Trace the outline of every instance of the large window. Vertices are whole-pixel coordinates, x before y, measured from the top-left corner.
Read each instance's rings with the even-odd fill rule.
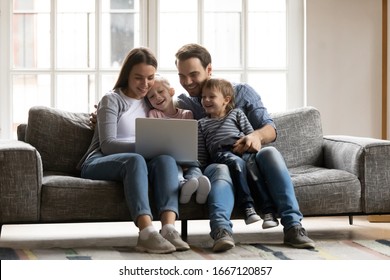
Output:
[[[103,94],[113,87],[123,58],[130,49],[136,46],[148,46],[156,53],[159,63],[159,72],[167,76],[178,93],[184,91],[180,85],[174,62],[174,55],[178,48],[184,44],[194,42],[204,45],[212,54],[214,75],[224,77],[234,82],[247,82],[260,93],[265,104],[271,112],[284,110],[289,107],[288,95],[295,90],[297,82],[289,83],[292,66],[287,46],[300,38],[291,40],[291,19],[303,15],[290,13],[292,3],[300,3],[304,1],[271,0],[90,0],[14,0],[1,2],[1,34],[0,53],[10,54],[0,56],[3,61],[0,66],[3,74],[0,86],[1,108],[3,110],[0,133],[1,138],[14,137],[17,124],[26,122],[29,108],[35,105],[44,105],[75,112],[90,112]],[[298,67],[295,71],[303,71]]]

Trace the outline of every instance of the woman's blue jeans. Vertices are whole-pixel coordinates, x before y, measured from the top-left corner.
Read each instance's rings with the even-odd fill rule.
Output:
[[[124,187],[124,192],[126,201],[134,223],[140,215],[148,215],[153,219],[149,198],[149,181],[151,186],[158,215],[165,211],[174,211],[178,217],[178,171],[176,162],[172,157],[163,155],[155,158],[147,162],[141,155],[133,153],[120,153],[105,156],[101,153],[96,153],[85,161],[82,168],[81,177],[96,180],[108,180],[122,182]]]

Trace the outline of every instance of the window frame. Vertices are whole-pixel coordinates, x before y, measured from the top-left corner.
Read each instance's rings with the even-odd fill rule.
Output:
[[[213,73],[217,75],[222,75],[227,73],[240,74],[242,78],[242,82],[248,82],[248,73],[260,73],[275,72],[286,73],[286,110],[304,106],[306,105],[304,83],[305,85],[304,66],[305,64],[304,57],[304,22],[305,0],[286,0],[286,11],[287,17],[286,21],[287,27],[286,31],[287,35],[286,42],[287,42],[286,69],[272,69],[272,70],[248,67],[248,36],[247,32],[248,28],[248,12],[247,1],[243,0],[242,11],[245,15],[242,19],[241,26],[241,49],[243,50],[241,54],[242,63],[242,67],[238,69],[231,69],[221,68],[217,65],[213,64]],[[149,26],[149,45],[155,52],[158,59],[160,55],[158,41],[159,6],[157,1],[151,1],[149,13],[150,18],[155,17],[157,20]],[[199,24],[198,35],[198,43],[203,45],[204,31],[204,0],[198,0],[198,20]],[[169,74],[176,73],[176,69],[171,69],[159,67],[160,74]]]
[[[18,73],[22,74],[49,73],[51,77],[50,93],[52,98],[52,106],[56,105],[56,74],[81,73],[95,75],[95,97],[97,101],[102,97],[101,78],[103,74],[115,74],[120,71],[116,69],[105,69],[100,67],[101,49],[99,43],[102,18],[100,12],[100,5],[96,5],[96,12],[99,16],[95,16],[96,30],[95,38],[96,48],[95,56],[96,62],[95,69],[81,69],[73,70],[56,69],[55,62],[55,37],[51,35],[51,66],[49,70],[18,70],[12,69],[12,38],[10,21],[12,12],[12,1],[0,1],[0,43],[0,78],[0,138],[15,138],[13,130],[12,89],[11,79],[13,74]],[[287,24],[287,64],[286,69],[280,71],[286,71],[287,85],[286,100],[286,109],[306,106],[305,98],[304,53],[304,0],[286,0]],[[158,40],[159,29],[158,25],[159,9],[159,0],[140,0],[140,27],[145,29],[140,33],[140,44],[148,46],[155,52],[158,60],[160,55],[159,51]],[[247,17],[245,16],[241,25],[242,39],[241,44],[243,65],[241,69],[222,69],[213,64],[214,73],[226,73],[239,71],[242,77],[242,82],[246,82],[248,73],[263,72],[268,70],[260,69],[248,69],[247,64],[247,51],[246,47],[247,33]],[[198,0],[199,21],[198,38],[198,43],[202,44],[204,28],[203,23],[203,0]],[[159,69],[159,72],[172,74],[176,73],[176,69]],[[51,21],[55,31],[55,16],[52,12]],[[243,13],[247,12],[246,0],[243,0]],[[95,0],[97,4],[104,0]],[[51,0],[52,6],[57,1]],[[154,18],[158,20],[148,20]]]

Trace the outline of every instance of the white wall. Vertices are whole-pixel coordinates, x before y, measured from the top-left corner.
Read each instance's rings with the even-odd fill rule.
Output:
[[[381,42],[382,25],[381,20],[381,10],[382,0],[306,0],[306,87],[307,105],[318,108],[322,117],[324,134],[343,134],[370,137],[381,138]]]

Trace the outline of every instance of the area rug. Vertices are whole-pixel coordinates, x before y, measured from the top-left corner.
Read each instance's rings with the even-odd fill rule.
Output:
[[[257,259],[266,260],[390,260],[390,240],[379,239],[379,240],[318,241],[315,249],[294,249],[281,244],[238,243],[235,248],[223,253],[213,253],[208,244],[201,244],[191,245],[191,250],[183,252],[177,252],[170,254],[149,254],[136,252],[133,247],[112,247],[64,248],[26,249],[0,248],[0,259],[3,260],[141,260],[154,260],[158,259],[167,260],[249,260]]]

